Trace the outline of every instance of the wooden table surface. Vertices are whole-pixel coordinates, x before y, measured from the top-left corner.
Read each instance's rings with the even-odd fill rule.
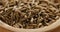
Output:
[[[0,28],[0,32],[13,32],[11,31],[10,31],[1,27]]]
[[[60,26],[52,30],[46,32],[60,32]]]

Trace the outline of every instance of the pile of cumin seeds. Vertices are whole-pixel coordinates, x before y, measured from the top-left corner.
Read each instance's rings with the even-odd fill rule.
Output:
[[[9,25],[17,28],[30,29],[34,29],[41,28],[42,26],[42,28],[46,26],[48,26],[55,22],[57,21],[55,20],[58,20],[60,16],[60,3],[55,3],[48,0],[49,1],[43,0],[25,0],[27,1],[21,0],[7,0],[3,1],[5,0],[0,0],[0,20],[5,23]]]

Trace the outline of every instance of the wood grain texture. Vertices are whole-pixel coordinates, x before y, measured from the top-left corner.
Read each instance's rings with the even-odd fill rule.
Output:
[[[60,32],[60,26],[52,30],[46,32]]]
[[[1,27],[0,28],[0,32],[12,32],[12,31],[5,29]]]

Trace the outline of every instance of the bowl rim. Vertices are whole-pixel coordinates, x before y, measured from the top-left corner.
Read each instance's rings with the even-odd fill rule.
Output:
[[[38,32],[36,31],[41,32],[48,31],[53,29],[59,26],[60,26],[60,20],[59,18],[56,22],[50,25],[43,28],[33,29],[24,29],[20,28],[22,29],[11,27],[13,26],[9,26],[9,25],[5,23],[0,20],[0,26],[8,30],[16,32]]]

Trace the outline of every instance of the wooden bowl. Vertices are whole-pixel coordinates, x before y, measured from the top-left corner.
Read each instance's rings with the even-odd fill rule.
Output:
[[[47,31],[52,30],[57,27],[60,26],[60,19],[57,20],[57,21],[50,25],[43,28],[35,29],[22,29],[21,27],[21,29],[10,26],[1,21],[0,22],[0,26],[8,30],[16,32],[43,32]]]

